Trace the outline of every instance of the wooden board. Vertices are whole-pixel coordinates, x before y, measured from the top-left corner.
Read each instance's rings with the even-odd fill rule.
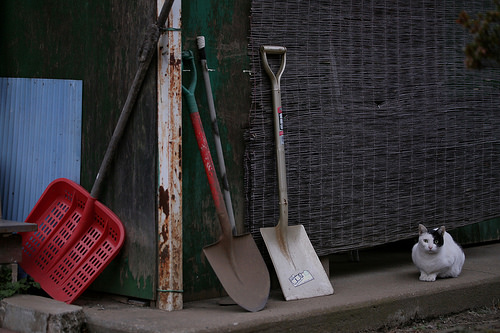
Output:
[[[37,229],[37,224],[33,223],[28,223],[15,221],[0,219],[0,233],[11,233],[15,232],[17,233],[21,232],[36,231]]]

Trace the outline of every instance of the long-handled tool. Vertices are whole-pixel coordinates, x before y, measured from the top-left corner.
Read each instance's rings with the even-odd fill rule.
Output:
[[[219,167],[219,171],[222,183],[224,197],[233,235],[236,235],[236,227],[230,192],[230,189],[226,171],[225,163],[218,125],[216,112],[212,92],[205,49],[205,40],[204,36],[197,36],[197,43],[199,52],[206,93],[210,116],[212,124],[212,129]]]
[[[260,51],[264,68],[271,80],[272,88],[273,111],[279,192],[279,200],[280,214],[279,221],[276,227],[262,228],[260,230],[276,271],[285,299],[290,300],[333,294],[333,288],[325,271],[302,225],[288,226],[288,203],[285,158],[283,116],[282,110],[280,80],[285,68],[286,60],[286,48],[279,46],[261,46]],[[281,56],[280,68],[276,74],[271,70],[267,58],[267,54]]]
[[[254,241],[250,234],[236,236],[232,235],[228,214],[224,204],[224,199],[218,181],[215,169],[198,110],[194,94],[196,85],[196,70],[193,53],[187,50],[183,55],[183,65],[189,65],[191,72],[191,81],[188,88],[182,86],[183,94],[188,106],[192,123],[210,187],[222,233],[218,241],[204,248],[203,251],[228,295],[239,305],[249,311],[258,311],[265,307],[269,295],[270,281],[268,270]]]
[[[156,23],[149,27],[139,60],[140,64],[133,81],[127,97],[90,194],[84,188],[68,179],[57,179],[48,186],[25,221],[38,224],[38,232],[23,233],[23,258],[21,266],[53,298],[71,304],[97,277],[118,253],[124,241],[125,231],[121,222],[115,214],[100,202],[96,201],[109,168],[140,90],[143,81],[156,49],[156,44],[160,35],[160,29],[164,27],[174,0],[167,0],[163,6]]]

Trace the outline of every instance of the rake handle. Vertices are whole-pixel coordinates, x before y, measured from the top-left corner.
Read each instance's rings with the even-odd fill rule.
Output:
[[[118,121],[108,146],[90,194],[94,198],[98,198],[101,191],[103,180],[106,176],[109,170],[112,161],[116,153],[117,147],[120,140],[123,135],[128,119],[131,114],[139,93],[146,74],[156,49],[157,44],[160,34],[160,29],[164,27],[168,16],[172,7],[174,0],[166,0],[160,12],[156,23],[151,25],[146,32],[142,47],[142,51],[139,57],[139,67],[136,73],[133,81],[128,93],[126,101],[123,107]]]

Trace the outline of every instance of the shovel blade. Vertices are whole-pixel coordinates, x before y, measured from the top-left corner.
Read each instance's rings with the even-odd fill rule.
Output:
[[[261,228],[260,230],[274,266],[283,293],[286,300],[293,300],[328,295],[333,294],[334,291],[331,283],[302,225],[286,226],[286,231],[283,235],[288,246],[288,255],[279,242],[277,235],[279,231],[279,227]]]
[[[222,239],[215,243],[204,248],[203,251],[225,290],[232,300],[248,311],[255,312],[263,309],[267,302],[269,296],[270,284],[270,279],[268,270],[255,242],[250,234],[233,236],[230,242],[224,239]],[[234,262],[230,259],[233,255]]]

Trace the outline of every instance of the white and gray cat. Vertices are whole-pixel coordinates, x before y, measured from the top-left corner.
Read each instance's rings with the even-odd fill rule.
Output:
[[[451,235],[447,233],[444,226],[428,231],[424,225],[419,224],[419,241],[413,246],[412,253],[412,259],[414,263],[420,271],[420,281],[435,281],[437,277],[441,278],[456,277],[460,275],[465,259],[465,255],[462,249],[453,239]]]

